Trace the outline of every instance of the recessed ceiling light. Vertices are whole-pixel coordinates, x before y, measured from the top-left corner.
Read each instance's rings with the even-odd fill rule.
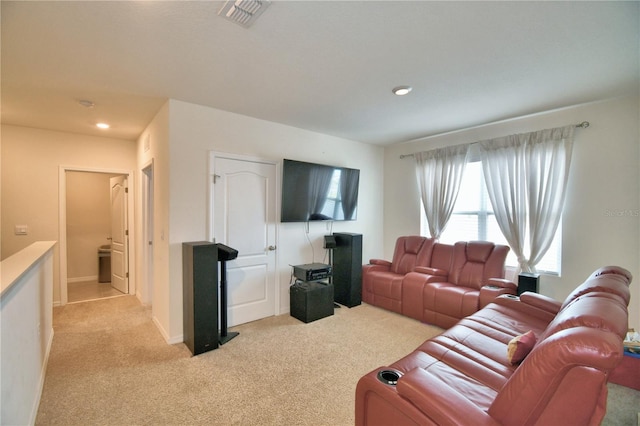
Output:
[[[395,95],[402,96],[408,94],[410,91],[411,93],[412,87],[410,86],[400,86],[393,88],[392,91]]]
[[[106,123],[104,123],[100,122],[102,123],[97,123],[96,126],[101,129],[106,129],[110,128],[110,125]]]

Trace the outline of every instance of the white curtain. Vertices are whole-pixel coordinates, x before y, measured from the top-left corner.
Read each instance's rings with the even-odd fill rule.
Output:
[[[454,208],[467,160],[469,145],[466,144],[417,153],[414,155],[416,163],[416,173],[424,209],[427,218],[430,233],[433,238],[438,239],[445,228]]]
[[[536,272],[535,267],[547,251],[552,242],[560,220],[564,204],[566,183],[568,178],[572,150],[574,126],[567,126],[560,128],[550,129],[524,134],[515,135],[479,142],[484,175],[490,200],[499,226],[501,230],[518,259],[520,269],[526,272]]]

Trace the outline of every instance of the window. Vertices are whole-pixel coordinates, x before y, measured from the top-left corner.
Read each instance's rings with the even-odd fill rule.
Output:
[[[481,162],[476,161],[467,163],[454,211],[444,231],[441,236],[440,241],[447,244],[452,244],[458,241],[469,241],[476,240],[489,241],[499,244],[508,245],[496,221],[485,185]],[[537,271],[556,275],[560,274],[561,254],[561,223],[551,246],[537,267]],[[426,217],[421,205],[421,235],[429,235]],[[507,258],[506,265],[510,267],[517,267],[517,259],[512,249]]]

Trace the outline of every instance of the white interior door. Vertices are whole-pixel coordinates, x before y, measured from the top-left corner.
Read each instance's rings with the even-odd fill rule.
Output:
[[[110,193],[111,204],[111,285],[116,289],[126,294],[128,293],[128,238],[127,215],[127,176],[117,176],[110,179],[111,195]]]
[[[226,262],[227,272],[228,325],[232,326],[275,315],[276,305],[275,243],[276,211],[276,165],[248,160],[227,158],[216,156],[213,163],[214,182],[212,186],[214,232],[215,242],[224,244],[238,250],[238,256],[235,260]]]

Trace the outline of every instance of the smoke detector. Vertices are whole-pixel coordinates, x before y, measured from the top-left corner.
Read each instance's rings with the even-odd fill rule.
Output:
[[[270,0],[228,0],[219,11],[218,15],[223,17],[228,20],[247,28],[251,26],[270,4]]]
[[[82,100],[78,100],[78,104],[86,108],[93,108],[95,105],[96,104],[92,101],[85,99],[80,99]]]

